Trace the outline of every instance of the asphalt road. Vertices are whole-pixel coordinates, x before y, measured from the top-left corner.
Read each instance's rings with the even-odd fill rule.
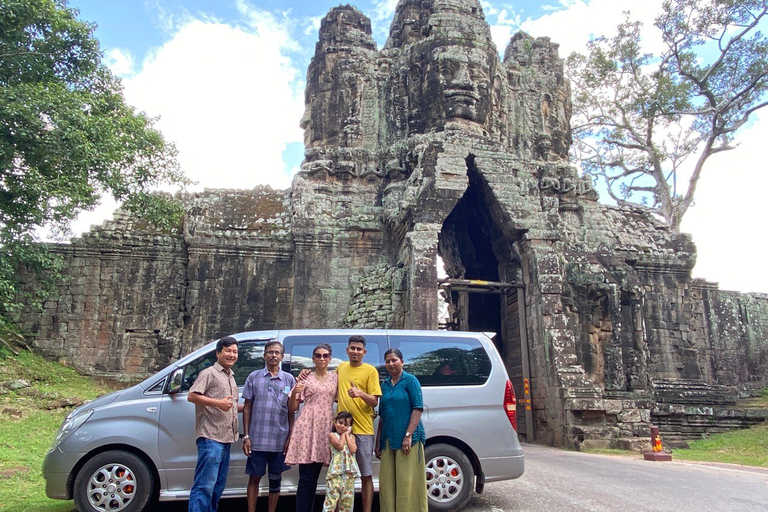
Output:
[[[641,512],[652,511],[677,512],[726,511],[750,512],[757,511],[768,512],[768,469],[719,464],[702,464],[676,461],[668,462],[647,462],[639,455],[629,457],[587,454],[534,445],[525,444],[526,473],[518,480],[487,484],[483,495],[474,494],[464,512],[577,512],[581,511],[602,512]],[[223,512],[242,512],[245,508],[245,499],[222,500],[219,510]],[[186,503],[162,503],[156,510],[164,512],[186,512]],[[295,500],[291,497],[281,497],[278,507],[278,511],[293,511]],[[266,511],[266,498],[259,500],[258,512]],[[374,512],[378,512],[378,494],[374,500]],[[356,500],[355,511],[361,510],[358,496]],[[323,499],[319,498],[317,511]]]
[[[487,484],[483,495],[475,494],[463,512],[582,511],[672,511],[676,512],[727,511],[751,512],[756,511],[768,511],[768,469],[729,465],[702,464],[676,461],[668,462],[653,462],[643,460],[642,456],[630,457],[586,454],[533,445],[525,444],[526,472],[519,480]]]

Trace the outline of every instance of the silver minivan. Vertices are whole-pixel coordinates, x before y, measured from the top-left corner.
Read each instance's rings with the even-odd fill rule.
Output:
[[[313,347],[327,342],[334,350],[330,369],[346,359],[345,348],[350,334],[362,334],[367,340],[367,353],[364,360],[377,368],[383,380],[386,376],[383,353],[392,346],[403,352],[406,370],[416,376],[422,385],[425,408],[422,417],[427,436],[425,456],[430,511],[459,511],[469,500],[472,490],[482,492],[484,483],[518,478],[524,473],[524,456],[516,432],[516,398],[502,361],[488,334],[465,332],[384,330],[290,330],[247,332],[233,335],[239,342],[239,360],[232,370],[241,389],[251,371],[264,367],[263,351],[266,341],[278,339],[285,345],[284,370],[295,374],[310,366]],[[215,342],[211,342],[137,385],[103,396],[72,411],[63,423],[43,463],[47,497],[74,501],[80,512],[109,511],[142,512],[154,501],[187,500],[190,492],[196,460],[194,405],[187,401],[188,390],[200,371],[215,362]],[[230,469],[224,497],[245,497],[246,491],[245,459],[239,442],[233,445]],[[299,471],[294,468],[283,474],[282,493],[295,494]],[[377,487],[378,464],[374,461],[374,483]],[[318,492],[324,491],[322,474]]]

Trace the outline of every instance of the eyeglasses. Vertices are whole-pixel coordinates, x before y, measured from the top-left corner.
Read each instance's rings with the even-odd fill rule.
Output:
[[[267,355],[282,355],[282,352],[278,350],[271,350],[264,353]]]
[[[320,359],[329,359],[331,358],[331,354],[327,353],[324,353],[320,354],[313,354],[313,357]]]

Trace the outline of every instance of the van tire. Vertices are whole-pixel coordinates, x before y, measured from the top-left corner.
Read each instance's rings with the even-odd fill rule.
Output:
[[[457,511],[464,507],[470,498],[474,480],[474,470],[467,456],[457,447],[446,444],[434,444],[426,447],[425,452],[428,504],[430,512],[452,512]]]
[[[108,510],[116,510],[122,512],[144,512],[148,507],[155,490],[155,481],[147,464],[135,454],[120,450],[112,450],[97,454],[85,463],[78,473],[74,483],[73,496],[78,512],[102,512]]]

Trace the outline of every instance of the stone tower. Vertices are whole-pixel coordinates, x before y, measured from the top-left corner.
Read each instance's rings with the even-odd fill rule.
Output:
[[[501,60],[478,0],[400,0],[385,45],[379,51],[371,36],[370,20],[350,5],[333,8],[322,21],[319,38],[307,75],[306,108],[301,122],[305,132],[305,160],[289,191],[209,191],[184,197],[188,214],[176,233],[158,233],[124,215],[59,250],[68,257],[71,280],[41,314],[32,311],[20,320],[43,354],[69,359],[84,372],[142,374],[163,365],[206,339],[242,330],[312,327],[462,329],[492,332],[519,397],[520,434],[547,443],[568,444],[647,437],[652,421],[667,435],[695,436],[716,427],[745,425],[763,418],[733,410],[734,399],[768,386],[768,296],[720,292],[715,285],[690,278],[696,252],[690,237],[673,233],[644,210],[601,205],[591,182],[569,165],[571,95],[556,43],[519,33],[512,37]],[[447,302],[448,318],[441,315],[440,296]],[[438,277],[440,260],[448,278]]]

